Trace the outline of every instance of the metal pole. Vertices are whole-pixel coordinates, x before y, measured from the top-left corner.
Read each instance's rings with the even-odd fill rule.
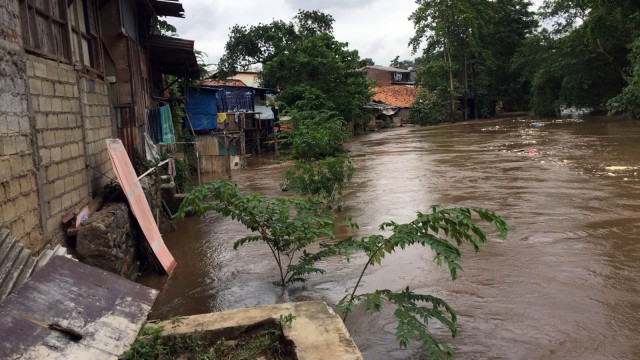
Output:
[[[194,147],[196,152],[197,170],[198,181],[198,185],[201,185],[201,178],[200,161],[198,145],[193,127],[187,112],[185,112],[185,115],[189,124],[192,134],[194,138]]]
[[[163,161],[158,164],[153,168],[147,171],[138,177],[138,180],[140,180],[149,174],[154,171],[161,166],[169,162],[172,159],[168,159]]]

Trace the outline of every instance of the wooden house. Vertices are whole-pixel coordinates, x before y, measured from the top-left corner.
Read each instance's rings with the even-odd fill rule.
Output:
[[[0,66],[2,73],[0,120],[0,143],[8,146],[0,146],[0,183],[5,190],[0,190],[0,220],[25,246],[38,251],[46,244],[54,242],[52,236],[61,231],[61,218],[83,206],[107,183],[114,177],[104,139],[120,137],[131,159],[135,162],[135,152],[145,153],[142,135],[146,128],[148,109],[156,106],[163,87],[163,75],[169,74],[184,78],[197,77],[199,73],[192,41],[158,35],[153,30],[154,20],[164,16],[183,17],[184,9],[180,1],[142,0],[3,0],[0,19]]]

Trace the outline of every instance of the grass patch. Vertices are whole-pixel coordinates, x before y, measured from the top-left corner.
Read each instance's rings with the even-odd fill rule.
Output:
[[[144,327],[129,350],[122,354],[119,358],[125,360],[166,360],[175,359],[184,360],[188,359],[201,360],[252,360],[257,359],[280,360],[296,359],[293,343],[284,337],[281,326],[274,322],[265,324],[259,324],[244,331],[233,339],[225,339],[214,336],[203,331],[182,335],[161,335],[165,327]],[[173,322],[173,327],[180,326],[179,321]]]

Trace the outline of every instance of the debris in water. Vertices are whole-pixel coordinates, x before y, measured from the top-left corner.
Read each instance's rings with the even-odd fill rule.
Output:
[[[605,167],[605,170],[610,171],[608,172],[615,171],[627,170],[630,168],[627,166],[607,166],[609,167]]]

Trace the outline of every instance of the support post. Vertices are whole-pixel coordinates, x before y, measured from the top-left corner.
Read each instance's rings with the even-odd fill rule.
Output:
[[[228,180],[232,178],[231,174],[230,153],[230,145],[229,138],[226,132],[226,130],[224,134],[225,152],[225,168],[227,171]]]

